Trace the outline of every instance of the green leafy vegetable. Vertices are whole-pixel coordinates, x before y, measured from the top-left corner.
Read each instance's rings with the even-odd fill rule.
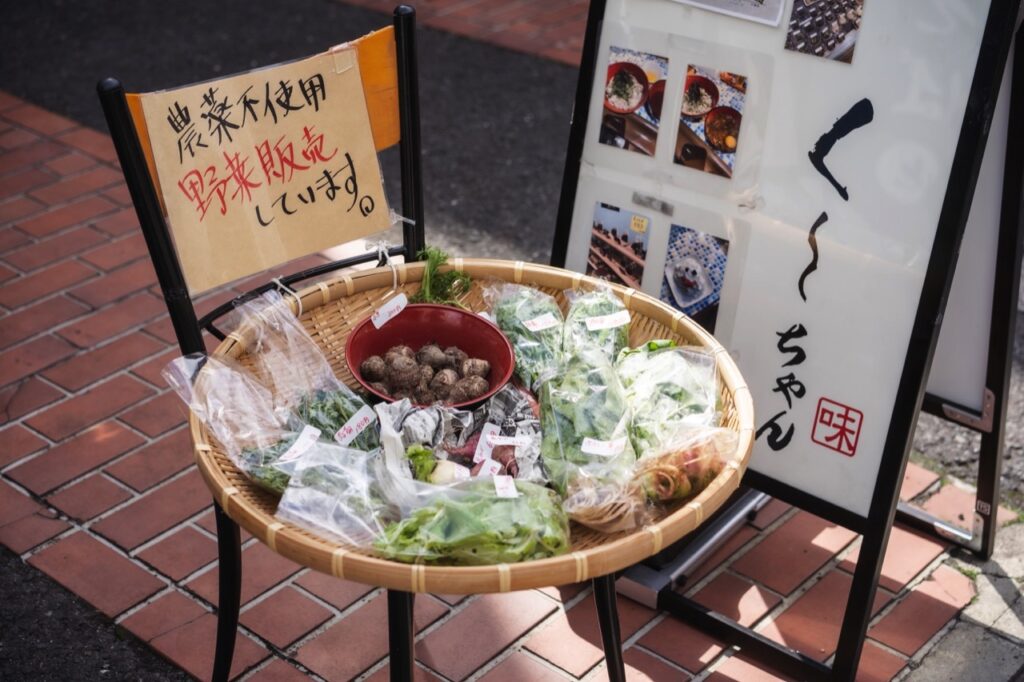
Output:
[[[418,253],[418,259],[426,261],[420,290],[409,299],[414,303],[433,303],[453,306],[466,309],[464,305],[456,300],[459,295],[469,290],[471,279],[469,275],[462,271],[450,270],[442,273],[438,270],[448,262],[449,255],[436,247],[428,246]]]
[[[716,420],[717,380],[714,356],[701,350],[680,348],[670,341],[653,341],[641,347],[622,351],[616,363],[616,370],[624,388],[632,416],[630,435],[638,456],[653,455],[678,438],[679,434],[698,426],[713,426]]]
[[[469,482],[450,497],[439,498],[411,513],[407,518],[389,525],[373,546],[386,558],[411,563],[470,565],[484,565],[534,560],[563,554],[569,550],[570,542],[568,520],[556,495],[547,488],[517,480],[518,498],[497,498],[492,482],[488,479]]]
[[[628,345],[629,329],[629,313],[619,298],[609,288],[601,288],[578,296],[572,302],[566,317],[563,336],[563,350],[568,355],[573,355],[587,348],[594,348],[603,353],[609,362],[613,362],[620,351]]]
[[[413,444],[408,447],[406,451],[406,455],[412,465],[414,478],[420,481],[429,482],[430,476],[436,467],[438,462],[433,451],[431,449],[419,444]]]
[[[302,397],[296,409],[297,416],[304,423],[320,429],[323,439],[332,440],[334,436],[357,411],[366,406],[366,402],[347,389],[331,391],[319,390],[306,394]],[[350,442],[348,447],[369,452],[380,446],[377,429],[372,423]]]
[[[269,492],[278,495],[282,494],[289,481],[289,475],[273,465],[283,455],[294,442],[297,436],[293,436],[281,440],[268,448],[244,448],[240,454],[240,468],[258,485]]]
[[[516,362],[515,373],[526,386],[537,390],[539,381],[555,373],[561,346],[564,321],[561,311],[553,297],[530,287],[513,285],[505,285],[500,291],[493,309],[497,325],[507,337],[514,348]]]
[[[596,481],[622,481],[627,478],[635,460],[634,451],[627,437],[629,410],[622,388],[610,363],[598,352],[586,350],[569,358],[558,376],[544,384],[541,393],[542,459],[551,481],[560,494],[564,495],[578,478],[589,478]],[[610,454],[583,452],[584,438],[606,444]]]

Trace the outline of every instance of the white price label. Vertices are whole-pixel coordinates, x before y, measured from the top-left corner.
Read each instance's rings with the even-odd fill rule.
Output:
[[[457,481],[467,480],[471,478],[471,471],[468,467],[461,465],[453,463],[454,468],[453,471],[453,478]]]
[[[374,422],[376,418],[374,411],[368,406],[364,405],[340,428],[334,436],[334,438],[340,445],[345,446],[349,445],[357,436]]]
[[[620,310],[618,312],[606,315],[591,317],[585,320],[586,326],[589,331],[596,331],[623,326],[630,323],[630,314],[628,310]]]
[[[493,477],[501,471],[501,464],[496,461],[491,459],[487,459],[482,464],[476,476],[479,478]]]
[[[292,444],[277,460],[278,463],[287,463],[300,457],[307,452],[310,448],[317,440],[321,434],[320,430],[310,425],[306,425]]]
[[[509,436],[493,435],[489,437],[490,444],[493,446],[509,445],[517,447],[525,447],[530,444],[530,440],[528,437],[520,435],[514,436]]]
[[[605,441],[589,438],[584,438],[580,449],[585,453],[602,456],[614,456],[622,453],[625,448],[627,440],[625,436],[614,440]]]
[[[371,320],[375,328],[379,329],[389,321],[399,314],[408,304],[408,299],[405,293],[399,293],[375,311],[371,317]]]
[[[532,319],[523,322],[524,326],[531,331],[536,332],[545,330],[559,325],[559,320],[553,315],[555,314],[549,312]]]
[[[473,462],[478,463],[486,459],[490,459],[494,445],[491,441],[492,438],[500,433],[500,426],[488,423],[483,426],[477,446],[474,453]]]
[[[494,475],[493,479],[497,496],[504,498],[516,498],[519,494],[516,488],[513,477],[506,475]]]

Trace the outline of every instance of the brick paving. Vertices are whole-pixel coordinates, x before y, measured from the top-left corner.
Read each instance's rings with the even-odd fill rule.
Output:
[[[215,537],[208,494],[192,465],[184,411],[160,377],[159,370],[175,353],[172,334],[108,137],[0,92],[0,406],[0,542],[191,674],[206,679],[212,666],[217,575]],[[820,661],[833,655],[860,543],[854,534],[775,501],[716,552],[681,591]],[[383,591],[320,575],[285,560],[243,533],[243,606],[234,673],[252,680],[387,678],[385,601]],[[474,596],[424,595],[416,600],[418,679],[553,680],[605,678],[591,591],[580,585],[502,595]],[[972,580],[948,565],[948,546],[897,527],[887,553],[859,680],[888,680],[934,642],[976,594]],[[572,64],[578,59],[587,4],[574,0],[556,4],[519,0],[500,5],[476,0],[432,0],[418,5],[423,23]],[[619,602],[629,679],[778,680],[700,632],[627,599]],[[924,469],[910,465],[902,493],[942,517],[960,521],[969,510],[970,496]],[[201,301],[204,310],[238,292],[230,289]],[[392,2],[357,0],[353,3],[390,12]]]

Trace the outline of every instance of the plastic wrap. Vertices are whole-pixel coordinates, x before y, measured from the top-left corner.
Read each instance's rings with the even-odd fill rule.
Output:
[[[527,482],[514,482],[514,495],[506,497],[499,494],[492,480],[472,480],[448,489],[424,506],[413,511],[402,520],[389,525],[373,546],[385,558],[411,563],[467,565],[483,565],[527,561],[565,554],[571,548],[568,519],[553,491]]]
[[[320,434],[315,429],[294,431],[288,427],[288,414],[276,407],[271,392],[240,368],[226,362],[200,354],[173,359],[161,372],[166,381],[217,441],[234,464],[257,484],[271,492],[281,495],[287,483],[292,462],[304,453]]]
[[[630,314],[623,303],[613,292],[610,287],[602,286],[591,291],[583,293],[566,292],[571,302],[565,320],[562,348],[566,356],[573,356],[586,349],[595,349],[601,352],[610,362],[614,362],[619,352],[628,345],[629,335]]]
[[[270,389],[277,404],[289,410],[293,416],[292,426],[295,431],[307,424],[320,429],[324,440],[334,440],[342,445],[368,451],[380,447],[375,427],[376,417],[365,401],[337,379],[323,353],[293,314],[286,300],[277,291],[268,291],[257,299],[241,304],[228,323],[246,324],[253,335],[249,354],[261,378]]]
[[[485,292],[497,325],[510,341],[515,353],[516,375],[523,384],[536,392],[543,381],[556,373],[561,348],[564,321],[562,313],[554,298],[543,292],[526,286],[511,284],[491,285]]]
[[[543,464],[554,487],[565,499],[564,506],[571,518],[589,527],[608,532],[636,527],[642,508],[641,500],[627,488],[636,457],[628,435],[630,415],[624,392],[611,364],[599,350],[585,349],[568,359],[558,376],[545,383],[541,391],[542,451]]]
[[[630,437],[639,458],[658,452],[679,434],[697,426],[714,426],[718,422],[716,361],[713,355],[701,349],[677,347],[672,341],[652,341],[637,348],[623,350],[619,355],[615,367],[624,389],[631,412]]]
[[[383,534],[387,524],[397,518],[397,511],[386,499],[378,482],[381,463],[379,453],[369,453],[319,441],[300,459],[292,472],[291,479],[277,507],[276,516],[313,532],[333,538],[350,545],[368,549]]]
[[[641,459],[637,464],[632,482],[643,494],[648,501],[656,503],[672,502],[688,498],[701,493],[722,470],[726,463],[735,457],[739,439],[735,432],[722,428],[695,427],[687,431],[681,431],[656,454]]]

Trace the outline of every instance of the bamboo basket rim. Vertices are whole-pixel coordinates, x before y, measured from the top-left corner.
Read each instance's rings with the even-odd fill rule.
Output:
[[[196,416],[190,413],[189,422],[197,465],[205,482],[226,514],[276,553],[321,572],[367,584],[404,591],[461,594],[508,591],[575,583],[619,571],[658,552],[691,532],[735,491],[749,460],[753,444],[753,407],[751,395],[734,361],[716,340],[682,313],[645,294],[626,287],[610,285],[633,315],[643,315],[667,327],[674,333],[686,333],[715,354],[718,364],[720,391],[731,395],[738,441],[737,454],[703,492],[656,523],[613,537],[602,543],[556,557],[517,563],[480,566],[442,566],[400,563],[367,554],[282,521],[261,507],[260,500],[266,495],[215,448]],[[391,294],[395,279],[400,287],[420,281],[424,267],[422,261],[337,275],[306,287],[286,297],[298,317],[360,293],[382,291],[381,300]],[[534,286],[576,290],[609,284],[582,274],[545,265],[490,259],[453,258],[448,268],[465,270],[476,280],[493,279]],[[246,349],[247,334],[244,326],[229,335],[210,355],[238,358]]]

